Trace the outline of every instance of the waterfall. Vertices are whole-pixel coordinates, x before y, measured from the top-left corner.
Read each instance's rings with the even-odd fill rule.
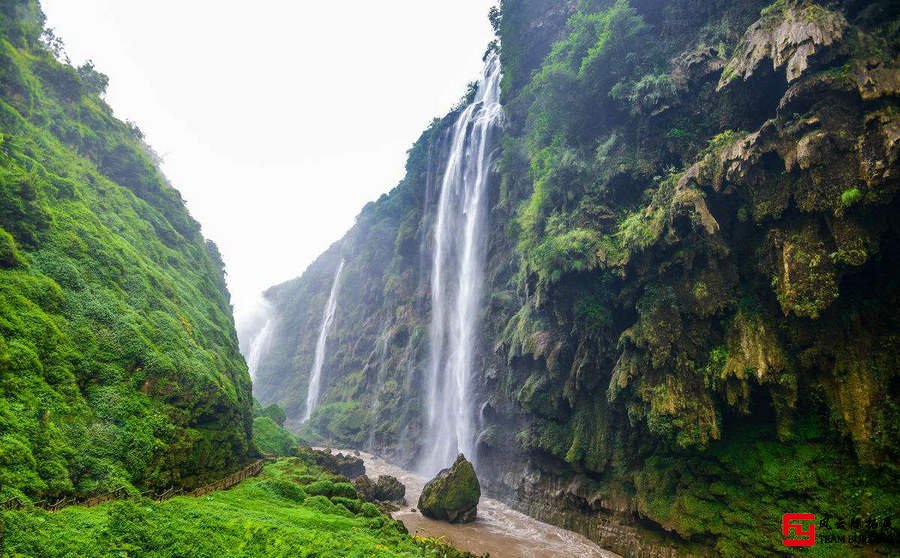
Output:
[[[255,380],[263,354],[268,350],[273,329],[274,329],[274,319],[268,316],[263,326],[252,339],[250,343],[247,359],[248,368],[251,379]]]
[[[320,389],[322,368],[324,361],[327,338],[331,330],[337,303],[337,298],[339,283],[344,264],[343,258],[336,271],[325,308],[315,351],[314,362],[310,372],[310,378],[308,389],[306,407],[302,421],[307,422],[318,402]]]
[[[503,111],[499,102],[500,64],[498,55],[493,51],[488,55],[475,99],[460,115],[453,128],[440,193],[434,236],[431,288],[432,312],[429,336],[430,355],[426,385],[427,425],[424,448],[419,467],[425,473],[430,474],[450,465],[458,452],[464,452],[471,461],[475,459],[474,445],[475,429],[471,385],[479,320],[483,276],[487,199],[486,185],[494,151],[492,134],[502,123]]]

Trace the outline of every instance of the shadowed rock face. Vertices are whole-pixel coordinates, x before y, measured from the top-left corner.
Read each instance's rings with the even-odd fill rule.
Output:
[[[381,501],[400,502],[404,501],[406,490],[405,486],[395,477],[388,475],[382,475],[378,477],[375,487],[375,497]]]
[[[436,477],[426,484],[418,501],[418,506],[422,514],[433,519],[447,520],[452,523],[467,523],[476,520],[477,506],[481,494],[479,482],[472,464],[460,453],[452,466],[439,472]]]
[[[374,503],[396,503],[405,504],[406,487],[396,477],[389,475],[381,475],[377,477],[377,481],[374,481],[366,475],[362,475],[354,479],[353,484],[358,494],[365,500]]]
[[[359,458],[351,455],[340,453],[333,453],[329,450],[313,450],[313,456],[316,463],[330,472],[337,475],[341,475],[349,479],[354,479],[365,474],[365,467],[363,461]]]

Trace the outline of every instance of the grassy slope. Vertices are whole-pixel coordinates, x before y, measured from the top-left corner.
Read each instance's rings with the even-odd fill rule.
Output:
[[[179,497],[160,503],[149,501],[122,501],[91,508],[70,507],[54,514],[43,512],[3,512],[7,527],[5,556],[79,557],[125,556],[166,557],[182,556],[203,557],[260,556],[277,557],[318,556],[365,557],[460,556],[458,552],[434,542],[413,539],[394,521],[381,514],[370,504],[338,497],[307,496],[297,482],[328,484],[325,473],[297,458],[287,459],[268,465],[259,477],[248,480],[231,490],[217,492],[202,498]]]
[[[205,242],[179,195],[156,169],[153,157],[135,126],[117,120],[101,98],[104,76],[60,63],[38,40],[44,19],[35,0],[2,0],[0,8],[0,352],[0,500],[13,495],[50,499],[66,493],[99,493],[123,485],[189,484],[237,467],[252,452],[250,380],[238,349],[221,260],[213,244]]]

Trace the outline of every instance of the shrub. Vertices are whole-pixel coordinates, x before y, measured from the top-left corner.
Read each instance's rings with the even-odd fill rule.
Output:
[[[267,479],[260,482],[259,486],[272,493],[283,498],[297,502],[302,502],[306,499],[307,495],[303,488],[292,482],[280,479]]]
[[[846,190],[842,192],[841,197],[841,202],[842,206],[847,207],[853,206],[862,200],[863,196],[862,192],[858,188],[854,187]]]
[[[18,256],[15,241],[11,234],[0,227],[0,267],[15,267],[18,263]]]

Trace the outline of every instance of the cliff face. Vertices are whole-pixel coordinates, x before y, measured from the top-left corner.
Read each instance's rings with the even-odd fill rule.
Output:
[[[137,127],[117,120],[101,98],[107,79],[89,64],[76,69],[60,62],[51,52],[60,45],[42,34],[43,16],[36,1],[0,0],[0,345],[0,501],[15,496],[37,499],[103,492],[131,484],[155,487],[194,483],[218,472],[235,468],[252,453],[250,379],[238,349],[221,259],[215,245],[202,239],[199,225],[190,217],[178,192],[164,180]]]
[[[820,535],[861,535],[876,541],[897,537],[888,519],[898,513],[898,288],[898,138],[898,12],[891,2],[726,1],[520,1],[503,2],[498,20],[507,123],[492,188],[482,342],[476,368],[479,472],[486,488],[538,516],[575,528],[628,555],[712,554],[767,555],[781,551],[780,514],[804,508],[830,520],[819,526]],[[345,276],[323,371],[323,403],[308,428],[339,443],[360,445],[411,463],[421,448],[423,375],[428,346],[431,229],[451,114],[434,124],[411,150],[407,177],[394,191],[364,209],[356,226],[296,280],[271,289],[277,327],[271,353],[260,363],[259,397],[284,403],[291,417],[301,416],[319,321],[338,260],[346,258]]]

